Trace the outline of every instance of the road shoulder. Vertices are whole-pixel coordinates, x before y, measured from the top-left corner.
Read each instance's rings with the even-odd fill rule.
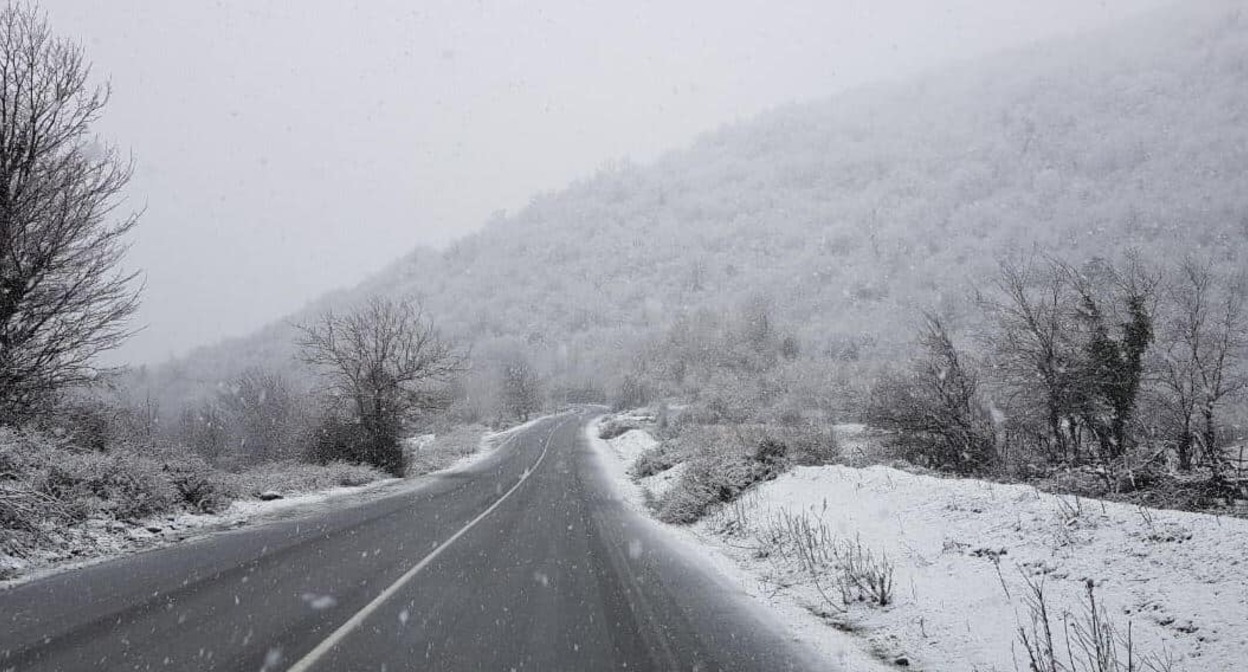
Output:
[[[673,549],[696,560],[697,564],[716,574],[738,589],[767,622],[779,623],[794,639],[809,646],[825,661],[847,672],[865,672],[892,669],[866,650],[861,640],[833,629],[825,622],[795,602],[768,591],[766,585],[728,553],[722,544],[690,527],[669,525],[654,519],[646,505],[647,496],[643,487],[633,480],[628,471],[638,451],[626,448],[622,451],[612,443],[600,438],[600,425],[607,416],[603,415],[587,422],[584,439],[599,459],[599,464],[615,495],[641,520]]]

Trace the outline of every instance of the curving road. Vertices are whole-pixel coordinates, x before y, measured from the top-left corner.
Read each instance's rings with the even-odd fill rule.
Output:
[[[765,621],[735,589],[664,540],[655,527],[616,498],[584,436],[587,414],[569,413],[545,419],[517,432],[492,455],[466,470],[434,476],[397,494],[335,510],[208,537],[24,584],[0,594],[0,670],[576,670],[746,670],[829,669],[789,637]]]

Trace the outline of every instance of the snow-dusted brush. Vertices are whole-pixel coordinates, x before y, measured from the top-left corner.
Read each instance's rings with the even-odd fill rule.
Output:
[[[862,604],[879,607],[888,607],[894,600],[894,564],[885,553],[875,551],[864,545],[860,538],[848,539],[834,533],[821,515],[811,511],[782,509],[757,522],[752,520],[751,507],[746,501],[739,500],[731,505],[722,507],[716,513],[716,522],[723,529],[747,537],[754,548],[756,557],[770,559],[775,570],[774,581],[780,586],[806,584],[812,586],[820,597],[825,614],[845,612],[851,605]]]
[[[1164,652],[1141,652],[1136,649],[1129,620],[1124,631],[1112,621],[1104,605],[1097,600],[1095,584],[1092,580],[1085,580],[1085,599],[1080,613],[1064,610],[1056,617],[1051,613],[1043,579],[1026,578],[1028,592],[1024,599],[1026,617],[1021,616],[1018,628],[1018,641],[1024,653],[1027,672],[1171,672],[1175,669],[1173,659]]]

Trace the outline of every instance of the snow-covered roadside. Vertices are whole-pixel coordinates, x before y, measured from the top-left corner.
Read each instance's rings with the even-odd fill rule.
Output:
[[[725,506],[687,530],[692,539],[733,559],[747,586],[763,587],[773,602],[795,607],[796,619],[820,624],[827,637],[844,637],[840,630],[853,631],[885,661],[905,660],[911,670],[1027,670],[1026,651],[1019,639],[1019,625],[1029,626],[1028,581],[1044,587],[1059,651],[1065,657],[1064,614],[1083,619],[1089,580],[1099,602],[1123,635],[1129,626],[1135,652],[1157,654],[1173,659],[1173,670],[1241,670],[1248,645],[1248,521],[1043,494],[1032,487],[920,476],[880,466],[859,469],[829,466],[798,468],[756,488],[735,505]],[[797,519],[834,539],[854,543],[894,563],[894,601],[888,606],[837,606],[831,580],[818,587],[792,555],[775,552],[776,534]],[[618,463],[614,475],[639,507],[642,488],[626,472],[649,437],[637,429],[603,444]]]
[[[513,428],[502,432],[485,433],[481,437],[474,452],[461,456],[445,468],[401,478],[384,479],[360,486],[334,488],[294,495],[271,501],[241,500],[233,502],[228,510],[220,514],[182,514],[176,518],[189,526],[214,526],[237,527],[250,523],[313,513],[332,506],[349,505],[377,497],[391,495],[423,485],[427,477],[466,469],[486,458],[505,442],[517,428]],[[419,447],[427,449],[435,440],[435,435],[423,435],[414,441]]]
[[[801,606],[788,599],[777,599],[772,589],[734,559],[728,551],[692,528],[668,525],[649,519],[655,527],[673,547],[688,553],[735,585],[761,608],[779,620],[796,639],[810,645],[826,660],[836,662],[836,669],[846,672],[875,672],[888,669],[849,636],[830,629]],[[627,473],[634,460],[656,442],[645,431],[632,430],[612,440],[604,440],[599,437],[602,417],[588,423],[585,435],[589,444],[600,457],[603,470],[615,486],[615,494],[640,515],[649,518],[650,514],[645,504],[648,491],[662,482],[649,478],[639,484]]]
[[[200,513],[184,512],[164,514],[126,522],[109,519],[90,519],[61,535],[70,548],[52,550],[30,558],[21,559],[0,555],[0,567],[6,566],[18,575],[0,582],[0,590],[62,572],[77,569],[131,554],[174,544],[251,524],[304,515],[320,510],[332,503],[337,505],[347,501],[359,501],[394,492],[395,486],[405,483],[403,479],[392,478],[379,480],[360,486],[340,487],[291,495],[269,501],[242,499],[233,501],[226,510],[218,513]]]
[[[35,558],[20,559],[0,554],[0,569],[12,569],[18,575],[0,582],[0,590],[54,574],[95,564],[131,554],[174,544],[245,526],[310,515],[332,508],[354,505],[422,486],[431,476],[467,469],[487,457],[504,444],[520,427],[499,432],[482,434],[476,446],[476,450],[460,457],[444,468],[403,478],[382,479],[358,486],[337,487],[302,493],[283,493],[281,498],[267,501],[256,499],[234,500],[227,509],[218,513],[172,513],[126,522],[107,519],[89,520],[75,529],[72,540],[77,558],[66,560],[62,551]],[[413,448],[428,448],[433,442],[432,434],[408,440]]]

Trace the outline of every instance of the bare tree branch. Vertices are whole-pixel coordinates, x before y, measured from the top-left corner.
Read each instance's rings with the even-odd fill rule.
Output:
[[[311,324],[297,325],[301,333],[298,343],[303,361],[317,369],[323,376],[331,396],[351,403],[356,414],[363,421],[377,421],[400,416],[415,408],[419,408],[429,385],[449,382],[467,367],[467,356],[440,336],[431,320],[424,315],[421,306],[416,301],[373,298],[354,312],[344,315],[327,312]]]
[[[136,214],[114,219],[121,193],[131,177],[131,163],[97,140],[89,131],[109,100],[108,86],[89,86],[90,67],[80,46],[53,36],[42,13],[28,6],[10,5],[0,12],[0,391],[4,419],[20,418],[66,387],[90,383],[102,372],[94,363],[98,353],[117,347],[132,333],[126,325],[138,306],[137,274],[117,270],[127,248],[124,239],[139,221]]]

